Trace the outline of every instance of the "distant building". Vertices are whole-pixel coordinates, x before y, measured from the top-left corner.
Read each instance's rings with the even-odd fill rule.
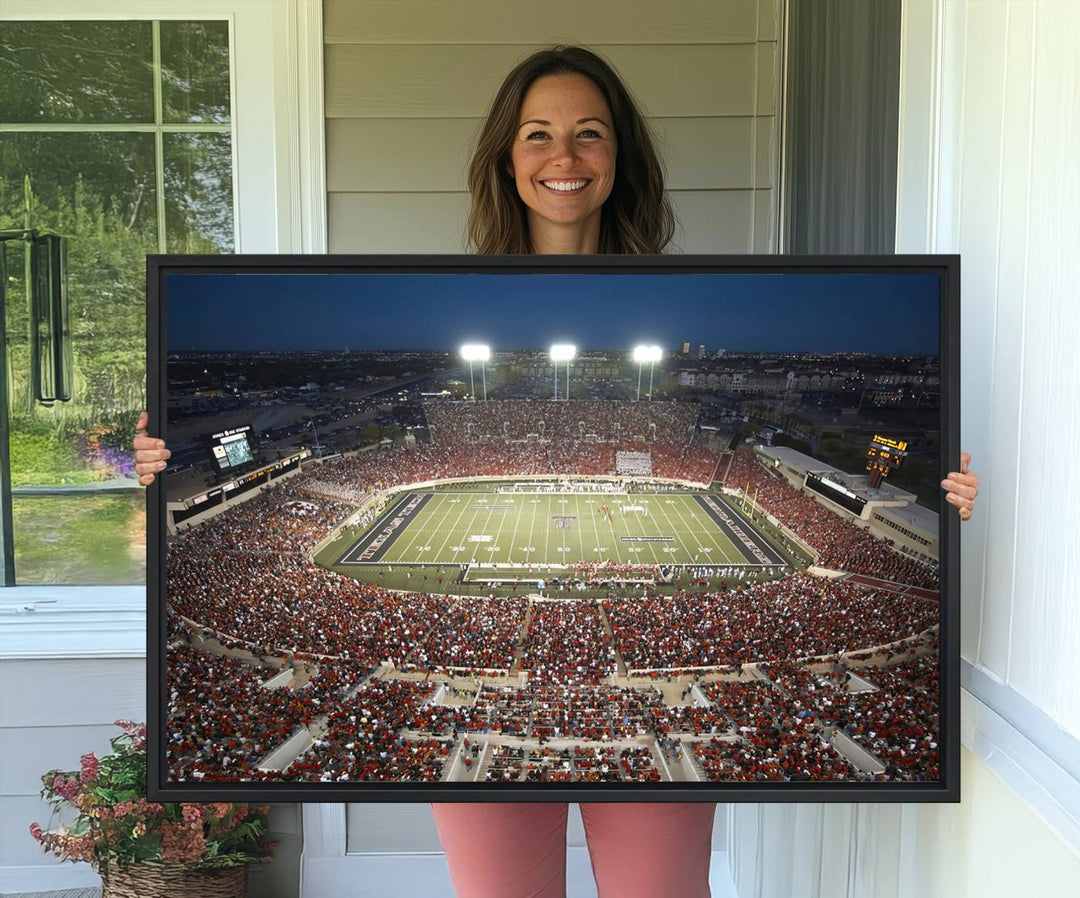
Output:
[[[706,357],[706,349],[704,344],[700,344],[698,348],[698,359],[703,361]]]
[[[689,341],[684,341],[682,344],[681,354],[685,356],[689,355],[690,351],[690,345]]]

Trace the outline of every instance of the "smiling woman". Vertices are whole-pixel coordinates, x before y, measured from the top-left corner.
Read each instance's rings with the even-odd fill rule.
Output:
[[[585,252],[583,244],[598,245],[603,204],[611,194],[616,162],[616,145],[609,107],[597,86],[582,74],[563,74],[540,77],[528,90],[519,115],[522,121],[511,147],[511,169],[519,195],[527,208],[528,226],[534,252]]]
[[[482,254],[573,253],[661,253],[668,246],[674,231],[674,217],[664,190],[664,174],[646,121],[634,99],[610,66],[597,55],[581,47],[555,47],[532,54],[509,74],[498,91],[482,127],[467,179],[471,197],[468,232],[471,247]]]

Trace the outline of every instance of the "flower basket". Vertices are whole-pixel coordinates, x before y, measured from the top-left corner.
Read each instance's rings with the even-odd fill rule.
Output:
[[[146,726],[128,721],[116,721],[124,733],[110,740],[114,752],[99,758],[92,754],[83,755],[79,771],[52,770],[42,776],[42,796],[53,809],[53,821],[61,812],[71,821],[49,830],[34,822],[29,830],[44,850],[66,861],[90,863],[103,879],[103,898],[245,898],[248,864],[268,861],[274,848],[268,837],[268,807],[252,808],[240,802],[160,803],[147,800]]]
[[[142,862],[123,869],[116,867],[102,873],[102,898],[219,898],[245,898],[247,882],[247,865],[208,870],[195,868],[185,864]]]

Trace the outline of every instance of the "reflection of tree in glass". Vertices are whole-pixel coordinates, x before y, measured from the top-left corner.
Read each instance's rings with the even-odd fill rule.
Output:
[[[0,33],[0,121],[12,123],[106,123],[153,122],[152,27],[150,21],[72,21],[22,22],[6,21]]]
[[[170,253],[225,253],[233,251],[232,169],[231,140],[229,134],[165,134],[164,138],[166,238],[166,251]]]
[[[152,143],[145,146],[144,135],[64,135],[8,134],[0,137],[0,228],[30,226],[68,237],[68,284],[75,369],[73,401],[47,409],[34,403],[29,378],[28,308],[16,298],[26,295],[20,243],[8,243],[7,323],[11,400],[13,482],[72,482],[97,479],[85,459],[79,459],[74,439],[99,424],[108,432],[130,430],[143,400],[145,375],[145,253],[157,250],[152,177],[142,174],[147,156],[152,160]],[[46,450],[70,466],[67,474],[57,471],[46,481],[38,479],[51,467],[39,455]],[[29,213],[24,192],[23,171],[31,169]],[[20,440],[38,441],[33,453],[18,452]],[[121,177],[126,168],[128,178],[108,184],[108,176]],[[103,441],[120,449],[121,443],[104,436]],[[74,170],[83,166],[86,176]]]
[[[84,435],[93,430],[101,447],[130,452],[130,433],[145,396],[145,254],[159,251],[159,202],[166,222],[165,245],[169,251],[194,253],[232,251],[233,237],[228,35],[226,22],[161,22],[164,121],[226,124],[224,133],[163,134],[165,197],[158,197],[154,132],[8,132],[0,135],[0,228],[32,227],[68,237],[68,276],[75,369],[74,400],[48,409],[33,403],[29,378],[28,311],[26,307],[21,243],[8,243],[6,325],[10,352],[13,476],[15,484],[80,482],[124,473],[87,456]],[[58,122],[154,126],[151,22],[6,22],[0,37],[0,121],[31,126]]]
[[[160,27],[161,45],[163,121],[171,123],[226,123],[230,121],[230,99],[228,23],[224,21],[182,22],[163,21]]]

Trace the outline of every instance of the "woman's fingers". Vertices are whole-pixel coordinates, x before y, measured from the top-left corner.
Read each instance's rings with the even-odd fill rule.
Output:
[[[154,482],[156,474],[166,468],[167,462],[171,455],[163,440],[148,436],[145,432],[149,422],[147,412],[143,411],[139,415],[136,426],[136,434],[132,443],[134,451],[135,464],[134,469],[140,485],[147,486]]]
[[[949,474],[948,479],[941,481],[941,486],[950,494],[956,494],[968,499],[974,499],[978,493],[978,477],[974,475],[961,474],[953,472]]]
[[[961,454],[960,472],[950,472],[945,480],[941,481],[941,486],[946,492],[946,501],[956,506],[961,519],[965,521],[971,518],[975,499],[978,494],[979,477],[970,472],[970,454],[965,452]]]

